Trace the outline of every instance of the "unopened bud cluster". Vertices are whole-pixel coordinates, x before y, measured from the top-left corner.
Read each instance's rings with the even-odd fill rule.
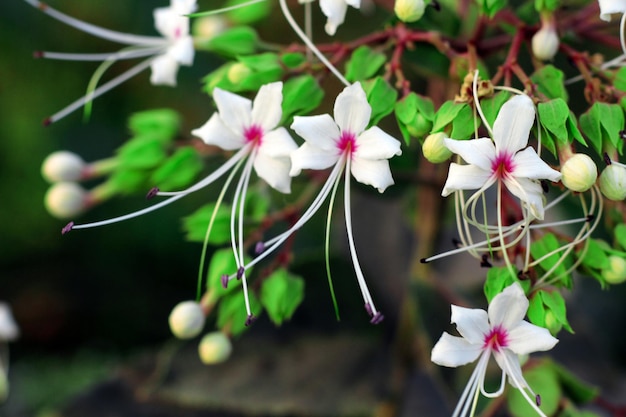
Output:
[[[88,192],[75,182],[84,178],[86,169],[86,165],[82,158],[76,154],[68,151],[59,151],[51,154],[44,160],[41,170],[43,178],[52,184],[48,190],[44,198],[44,204],[49,213],[58,218],[66,219],[78,215],[88,207]]]

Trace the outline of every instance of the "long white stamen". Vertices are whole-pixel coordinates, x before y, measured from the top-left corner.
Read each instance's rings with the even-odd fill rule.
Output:
[[[485,390],[484,383],[484,377],[482,383],[480,386],[480,391],[482,395],[488,398],[495,398],[500,396],[504,392],[506,384],[506,372],[502,369],[501,376],[501,381],[500,386],[496,392],[490,393]]]
[[[93,100],[103,94],[148,68],[152,62],[157,57],[153,57],[138,64],[122,74],[114,78],[96,89],[92,92],[82,97],[48,118],[44,122],[44,124],[48,124],[56,122],[84,105],[88,102]]]
[[[155,55],[164,52],[167,45],[165,42],[163,46],[142,48],[126,51],[121,51],[110,53],[69,53],[45,51],[36,52],[36,57],[38,57],[49,59],[75,61],[94,61],[121,60],[132,59]]]
[[[513,381],[518,388],[518,389],[528,403],[539,415],[543,417],[547,417],[543,412],[537,405],[535,399],[531,399],[525,391],[525,386],[534,396],[534,393],[530,387],[525,380],[519,381],[516,376],[514,370],[512,366],[509,362],[507,357],[503,353],[502,358],[508,375]]]
[[[478,388],[485,373],[490,353],[487,349],[481,355],[476,367],[475,367],[454,411],[452,417],[466,416],[468,414],[469,408],[474,403],[474,408],[477,401],[479,392]]]
[[[164,39],[159,37],[135,35],[114,31],[90,24],[67,15],[37,0],[23,0],[46,14],[64,23],[77,29],[95,36],[115,42],[133,45],[161,45]]]
[[[475,69],[474,75],[474,79],[472,84],[474,101],[475,102],[475,106],[483,122],[491,137],[493,137],[493,132],[491,127],[487,121],[485,116],[480,105],[480,101],[478,95],[477,86],[479,71]]]
[[[296,22],[289,10],[286,3],[286,0],[279,0],[279,3],[284,16],[289,24],[303,42],[332,73],[346,86],[350,86],[351,85],[337,69],[321,52],[302,30]]]

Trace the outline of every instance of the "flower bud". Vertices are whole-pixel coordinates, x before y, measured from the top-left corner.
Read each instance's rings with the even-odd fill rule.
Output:
[[[48,182],[73,181],[80,180],[82,172],[85,167],[85,163],[80,156],[72,152],[66,151],[58,151],[49,155],[44,161],[41,169],[42,175]]]
[[[626,199],[626,168],[616,164],[611,164],[604,169],[600,176],[599,185],[600,185],[600,189],[603,195],[610,200],[619,201]]]
[[[194,301],[186,301],[178,304],[172,311],[169,317],[169,324],[172,332],[178,339],[189,339],[198,335],[203,329],[205,321],[205,314],[200,304]]]
[[[429,161],[433,163],[439,163],[443,162],[448,159],[452,156],[452,152],[445,146],[444,141],[446,137],[445,133],[439,132],[427,136],[423,144],[422,149],[423,154],[425,158]]]
[[[14,320],[11,310],[10,306],[6,303],[0,301],[0,341],[12,341],[16,339],[19,335],[19,330],[17,325]]]
[[[597,168],[594,162],[587,154],[575,154],[566,161],[561,167],[562,183],[569,189],[576,192],[583,192],[588,190],[595,182],[597,178]]]
[[[424,0],[396,0],[395,2],[394,11],[396,15],[401,21],[406,22],[414,22],[418,20],[423,16],[425,8],[425,4]]]
[[[602,276],[607,283],[612,284],[618,284],[623,283],[626,279],[626,260],[618,256],[612,255],[608,257],[609,261],[609,268],[602,271]]]
[[[223,362],[228,359],[232,351],[232,346],[229,338],[221,331],[216,331],[206,335],[201,339],[198,350],[201,361],[207,365],[215,364]]]
[[[58,182],[49,188],[44,199],[45,206],[49,213],[55,217],[63,219],[74,217],[83,211],[87,206],[87,192],[80,186],[73,182]]]
[[[223,17],[215,15],[207,16],[197,18],[193,20],[192,33],[194,38],[201,40],[208,40],[224,32],[228,27],[227,21]]]
[[[227,76],[228,80],[232,83],[235,84],[239,83],[246,79],[246,78],[252,74],[252,70],[242,63],[235,63],[228,69]]]
[[[535,57],[543,61],[548,60],[552,60],[558,51],[560,42],[554,26],[552,25],[542,25],[539,31],[536,32],[532,38],[532,51]]]

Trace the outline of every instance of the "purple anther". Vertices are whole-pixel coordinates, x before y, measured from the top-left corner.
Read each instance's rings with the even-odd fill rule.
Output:
[[[146,195],[146,199],[149,200],[155,197],[158,193],[160,191],[158,187],[154,187],[150,189]]]
[[[262,241],[258,241],[255,246],[254,251],[256,255],[259,255],[265,250],[265,246],[263,242]]]
[[[67,225],[63,227],[61,232],[63,236],[64,235],[71,231],[74,225],[74,222],[72,221],[67,224]]]
[[[380,323],[384,320],[384,317],[381,312],[378,312],[371,318],[370,323],[376,325]]]
[[[545,180],[541,180],[540,182],[542,189],[543,193],[548,193],[549,191],[549,186],[547,181]]]
[[[453,246],[457,248],[460,248],[462,246],[462,242],[458,239],[457,238],[453,238],[452,241]]]
[[[604,161],[606,164],[607,165],[611,165],[612,163],[612,162],[607,152],[604,152],[603,157]]]
[[[44,119],[42,123],[44,127],[45,127],[49,126],[52,122],[51,118],[48,118]]]
[[[365,303],[364,307],[368,315],[371,317],[373,316],[373,311],[369,303]]]
[[[254,323],[257,319],[254,315],[250,314],[246,319],[245,324],[246,327],[248,327]]]
[[[541,397],[538,393],[535,398],[537,406],[541,406]]]
[[[483,254],[482,256],[482,260],[481,261],[480,266],[486,268],[491,268],[492,266],[492,265],[488,260],[488,256],[487,254]]]
[[[39,58],[43,58],[44,56],[44,52],[42,51],[34,51],[33,54],[33,58],[37,59]]]
[[[619,137],[623,140],[626,140],[626,130],[621,130],[619,133]]]
[[[438,1],[434,0],[431,0],[429,4],[431,6],[438,12],[441,11],[441,5]]]
[[[240,266],[237,272],[236,277],[239,281],[242,278],[245,272],[245,268],[242,266],[241,268]]]
[[[589,222],[590,222],[595,219],[595,215],[591,214],[590,214],[586,216],[586,221]]]
[[[224,289],[226,289],[228,287],[229,279],[229,275],[225,274],[224,273],[221,277],[221,282]]]
[[[422,258],[421,260],[420,258],[420,263],[424,264],[428,263],[428,262],[427,258]]]

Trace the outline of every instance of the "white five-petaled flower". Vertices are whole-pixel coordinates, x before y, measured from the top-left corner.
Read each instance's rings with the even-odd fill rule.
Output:
[[[500,396],[504,390],[506,378],[514,388],[518,388],[524,397],[539,415],[546,417],[536,404],[537,398],[523,377],[518,355],[525,355],[533,352],[550,350],[558,341],[547,329],[536,326],[524,320],[529,304],[519,283],[514,283],[493,298],[487,311],[480,309],[470,309],[452,305],[451,323],[455,323],[461,338],[444,332],[432,350],[431,360],[441,366],[456,367],[473,362],[478,359],[478,363],[469,380],[453,413],[453,417],[466,416],[476,400],[479,392],[488,397]],[[484,387],[485,373],[492,353],[502,371],[502,382],[497,392],[487,393]],[[529,397],[527,389],[534,398]]]
[[[541,186],[537,180],[546,179],[555,182],[561,178],[561,174],[547,165],[528,144],[529,133],[535,118],[535,110],[531,99],[525,95],[518,95],[507,101],[499,111],[493,127],[493,141],[489,138],[480,138],[466,141],[450,139],[445,139],[444,143],[452,152],[458,154],[466,161],[467,165],[451,163],[447,180],[441,195],[446,196],[455,191],[478,189],[480,193],[496,182],[502,182],[510,192],[524,202],[534,217],[541,220],[544,216],[544,201]]]
[[[619,13],[623,14],[626,13],[626,0],[598,0],[599,5],[600,9],[600,17],[602,20],[609,21],[611,20],[611,14]]]
[[[189,18],[185,16],[196,11],[196,0],[172,0],[169,7],[158,8],[154,10],[155,27],[162,36],[143,36],[117,32],[84,22],[60,12],[37,0],[24,0],[52,17],[75,28],[92,35],[129,46],[119,51],[112,53],[95,53],[91,54],[46,52],[40,51],[35,53],[36,57],[65,60],[90,61],[103,61],[100,71],[105,69],[113,62],[124,59],[149,58],[90,92],[84,97],[76,101],[47,119],[43,122],[48,124],[58,120],[149,67],[152,71],[150,79],[152,84],[175,86],[178,69],[180,65],[191,66],[195,55],[193,40],[189,32]],[[100,75],[97,71],[92,80],[97,80]]]
[[[361,5],[361,0],[319,0],[321,10],[327,18],[327,22],[325,26],[325,30],[328,35],[332,36],[336,33],[337,27],[344,22],[348,5],[353,7],[359,9]],[[300,3],[308,3],[314,0],[300,0]]]

